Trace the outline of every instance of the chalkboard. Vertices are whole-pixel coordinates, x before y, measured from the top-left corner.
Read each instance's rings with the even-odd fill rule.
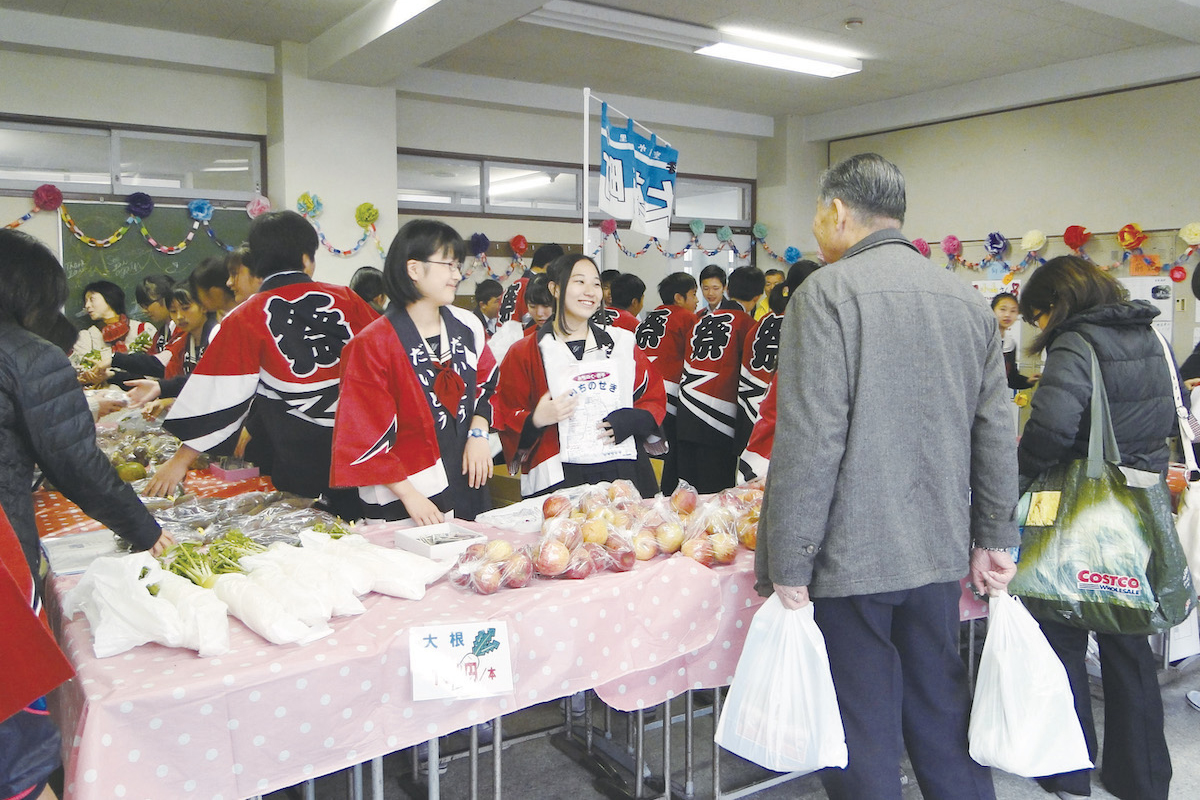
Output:
[[[96,280],[109,280],[122,287],[126,294],[127,311],[132,318],[145,319],[136,302],[134,289],[146,275],[165,273],[178,280],[185,279],[203,259],[214,256],[223,257],[227,251],[217,244],[201,224],[185,249],[173,255],[163,254],[150,245],[137,226],[132,226],[120,240],[106,248],[93,247],[81,242],[64,223],[62,260],[68,280],[69,292],[65,313],[82,327],[87,325],[87,318],[74,316],[83,308],[83,287]],[[102,241],[123,226],[128,215],[123,204],[91,204],[69,203],[66,208],[78,228],[88,236]],[[186,208],[159,207],[144,221],[149,234],[163,247],[173,247],[183,241],[194,224]],[[225,245],[236,246],[245,241],[251,221],[243,209],[215,209],[210,228]]]

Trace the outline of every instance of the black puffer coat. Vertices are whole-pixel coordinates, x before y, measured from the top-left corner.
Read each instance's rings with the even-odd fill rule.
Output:
[[[32,573],[38,575],[38,534],[35,523],[31,489],[35,461],[51,482],[89,515],[129,541],[137,551],[153,547],[160,535],[160,528],[128,484],[124,483],[96,444],[94,424],[74,370],[62,351],[8,319],[0,319],[0,502],[18,536]]]
[[[1109,402],[1115,434],[1123,465],[1143,470],[1161,472],[1168,468],[1169,452],[1166,439],[1177,434],[1172,365],[1169,369],[1160,342],[1151,328],[1152,319],[1160,312],[1145,300],[1096,307],[1070,317],[1057,328],[1046,351],[1046,360],[1019,446],[1020,485],[1023,492],[1036,477],[1055,464],[1087,456],[1090,418],[1091,378],[1090,355],[1080,337],[1090,343],[1096,352]]]

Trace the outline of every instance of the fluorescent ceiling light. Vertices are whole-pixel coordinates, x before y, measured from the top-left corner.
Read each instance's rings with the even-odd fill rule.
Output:
[[[720,33],[706,27],[567,0],[550,0],[543,7],[519,19],[524,22],[571,31],[693,53],[697,48],[720,41]]]
[[[540,173],[532,175],[489,184],[488,191],[489,198],[501,195],[511,194],[551,184],[552,180],[551,176],[545,173]]]
[[[830,47],[801,43],[771,34],[760,34],[733,29],[726,33],[702,26],[568,0],[550,0],[543,7],[519,19],[524,22],[623,41],[730,59],[761,66],[788,70],[826,77],[835,77],[861,71],[862,62]],[[764,42],[779,48],[767,50],[760,47]],[[745,39],[747,43],[734,43],[729,38]]]
[[[203,172],[213,173],[222,172],[249,172],[249,166],[226,166],[224,167],[207,167],[202,169]]]
[[[837,58],[836,63],[830,55],[817,58],[760,49],[724,41],[697,49],[695,53],[755,65],[797,72],[829,78],[843,76],[861,71],[861,62],[856,59]]]

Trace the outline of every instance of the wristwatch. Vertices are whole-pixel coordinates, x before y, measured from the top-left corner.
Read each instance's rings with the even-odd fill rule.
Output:
[[[470,429],[468,432],[468,438],[476,438],[487,439],[488,435],[487,431],[481,428],[476,427]]]

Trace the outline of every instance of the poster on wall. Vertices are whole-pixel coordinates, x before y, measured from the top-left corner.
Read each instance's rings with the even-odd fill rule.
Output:
[[[1174,308],[1173,301],[1173,289],[1171,280],[1166,274],[1150,277],[1125,277],[1119,279],[1129,292],[1131,300],[1146,300],[1159,309],[1160,315],[1153,321],[1153,327],[1169,341],[1172,341],[1173,317]]]

